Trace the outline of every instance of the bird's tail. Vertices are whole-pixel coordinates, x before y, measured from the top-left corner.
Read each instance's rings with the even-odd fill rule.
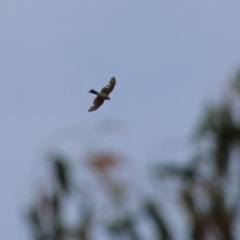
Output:
[[[100,94],[96,91],[97,90],[92,89],[88,92],[96,95]]]

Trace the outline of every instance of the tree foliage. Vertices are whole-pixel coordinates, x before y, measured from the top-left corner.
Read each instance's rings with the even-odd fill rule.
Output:
[[[178,201],[169,201],[169,204],[174,204],[181,209],[181,214],[174,215],[178,220],[186,222],[187,230],[184,239],[195,240],[215,239],[224,240],[235,240],[239,239],[240,214],[239,210],[240,202],[240,110],[240,74],[239,72],[231,82],[222,101],[209,107],[204,113],[197,130],[194,141],[199,147],[196,155],[184,166],[160,164],[153,165],[154,172],[150,170],[149,178],[157,180],[161,186],[166,185],[164,192],[161,187],[155,187],[155,195],[138,198],[138,207],[128,207],[129,196],[134,189],[126,190],[117,179],[114,172],[122,163],[120,155],[112,152],[96,152],[88,158],[88,167],[97,180],[99,184],[96,190],[99,194],[88,194],[92,185],[83,187],[74,177],[68,157],[58,156],[53,156],[50,162],[53,171],[49,174],[53,176],[50,190],[40,194],[37,199],[28,210],[28,223],[34,240],[64,240],[68,239],[79,240],[114,239],[150,240],[143,231],[150,232],[151,239],[164,240],[174,240],[180,239],[175,233],[175,226],[169,223],[161,201],[159,195],[164,199],[171,190]],[[76,205],[74,212],[75,220],[69,223],[67,219],[67,206]],[[101,198],[93,197],[97,195],[105,196],[105,209],[101,212]],[[144,231],[141,227],[143,222],[148,226]],[[97,230],[100,225],[101,231]]]

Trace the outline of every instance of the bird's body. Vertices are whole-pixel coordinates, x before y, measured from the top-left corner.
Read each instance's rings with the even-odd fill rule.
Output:
[[[94,94],[100,97],[104,98],[104,100],[110,100],[109,96],[108,95],[104,93],[98,92],[96,90],[92,89],[88,92]]]
[[[106,100],[110,100],[110,99],[109,95],[114,88],[116,84],[116,80],[115,77],[112,77],[109,82],[106,86],[102,88],[101,92],[99,92],[93,89],[92,89],[88,92],[97,95],[97,96],[94,100],[92,106],[89,108],[88,112],[94,111],[100,107],[103,103]]]

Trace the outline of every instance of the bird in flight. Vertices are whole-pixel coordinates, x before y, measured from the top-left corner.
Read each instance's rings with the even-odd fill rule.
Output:
[[[116,80],[115,77],[112,77],[109,82],[106,86],[102,88],[101,92],[97,92],[96,90],[92,89],[88,92],[97,95],[93,102],[92,106],[89,108],[88,112],[94,111],[98,109],[103,103],[106,100],[110,100],[109,95],[112,91],[114,88],[116,84]]]

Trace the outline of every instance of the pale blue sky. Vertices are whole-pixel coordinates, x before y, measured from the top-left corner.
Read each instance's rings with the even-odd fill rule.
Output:
[[[26,231],[20,214],[28,197],[37,169],[41,164],[37,157],[40,148],[43,152],[48,143],[58,145],[59,139],[49,140],[53,133],[68,126],[77,126],[85,130],[82,145],[90,133],[91,138],[99,122],[109,119],[122,123],[125,130],[124,134],[113,139],[111,144],[124,151],[133,158],[144,156],[150,150],[155,139],[164,141],[166,136],[184,141],[191,133],[206,100],[213,99],[221,92],[226,84],[225,80],[240,66],[240,36],[239,29],[240,17],[239,13],[240,1],[228,1],[210,0],[194,1],[190,0],[163,1],[75,0],[43,0],[39,1],[25,0],[1,0],[0,5],[0,113],[1,145],[0,152],[1,160],[0,179],[1,199],[0,203],[1,221],[0,239],[26,239]],[[101,88],[114,75],[117,79],[117,87],[111,95],[112,100],[101,107],[98,111],[91,113],[86,112],[94,97],[87,93],[90,88]]]

